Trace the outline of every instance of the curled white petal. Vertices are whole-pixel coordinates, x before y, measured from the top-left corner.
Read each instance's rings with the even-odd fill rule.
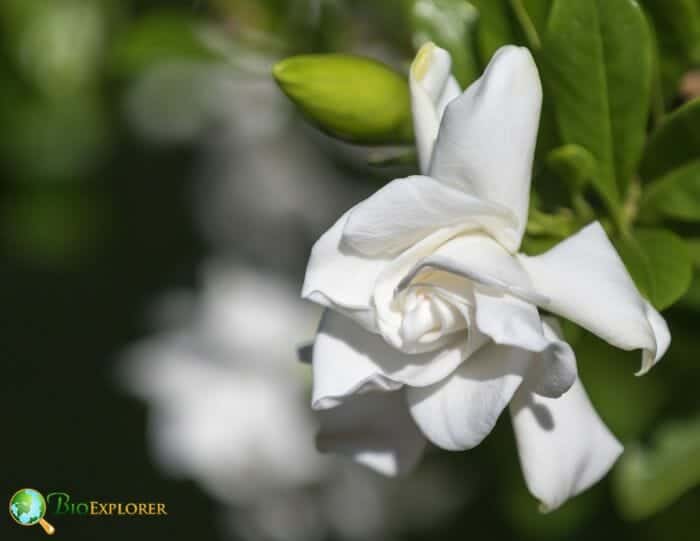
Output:
[[[594,409],[581,383],[578,379],[565,394],[558,398],[545,398],[534,393],[526,381],[513,397],[510,408],[521,464],[526,483],[531,493],[541,502],[543,510],[550,511],[559,507],[568,499],[577,495],[597,482],[608,472],[622,452],[622,445],[607,428]]]
[[[549,299],[533,289],[528,276],[518,261],[497,242],[483,234],[466,234],[458,236],[441,246],[432,254],[420,260],[408,271],[397,285],[396,291],[399,292],[407,287],[423,271],[428,268],[438,269],[454,275],[461,276],[479,284],[495,288],[532,303],[544,306],[548,305]]]
[[[412,102],[412,109],[417,152],[422,173],[427,172],[442,116],[446,105],[460,93],[459,85],[451,74],[451,57],[447,51],[436,46],[432,43],[426,43],[419,50],[411,67],[409,80]]]
[[[398,389],[404,384],[416,386],[429,385],[446,377],[461,363],[466,351],[466,336],[455,336],[453,341],[435,351],[410,355],[395,349],[385,342],[381,336],[368,332],[351,320],[331,310],[325,311],[313,348],[313,379],[312,408],[317,409],[335,408],[351,395],[372,391],[389,391]]]
[[[616,347],[626,350],[643,349],[643,363],[640,373],[644,373],[663,356],[670,343],[670,336],[665,320],[641,296],[624,265],[599,223],[594,222],[545,253],[537,257],[519,256],[520,262],[529,275],[535,291],[552,299],[546,309],[572,321],[592,332]]]
[[[371,329],[375,327],[374,311],[371,300],[376,279],[387,264],[388,259],[380,257],[367,257],[341,245],[342,234],[350,212],[344,215],[314,244],[307,267],[301,295],[307,299],[340,312],[357,321],[366,328]]]
[[[529,365],[531,353],[516,348],[491,344],[483,347],[463,363],[449,378],[428,387],[407,389],[407,396],[412,416],[421,430],[435,445],[448,450],[463,450],[475,447],[490,433],[501,413],[519,386]]]
[[[558,336],[554,328],[556,322],[543,322],[535,306],[508,295],[486,293],[477,288],[474,293],[475,299],[476,327],[498,344],[515,347],[534,353],[530,378],[534,381],[533,391],[546,397],[559,397],[573,385],[578,376],[575,356],[570,346]]]
[[[437,230],[446,227],[459,226],[464,230],[512,228],[516,220],[510,210],[498,204],[485,201],[445,185],[429,177],[421,176],[412,176],[406,178],[394,180],[349,211],[347,221],[343,229],[343,243],[358,252],[370,256],[384,256],[398,253]]]
[[[537,69],[530,53],[525,47],[505,46],[498,50],[490,62],[481,78],[476,81],[459,97],[450,102],[444,114],[433,153],[430,169],[430,175],[479,198],[498,203],[511,209],[517,218],[517,225],[513,228],[488,230],[491,234],[512,252],[517,251],[527,222],[531,173],[542,99],[542,91]]]

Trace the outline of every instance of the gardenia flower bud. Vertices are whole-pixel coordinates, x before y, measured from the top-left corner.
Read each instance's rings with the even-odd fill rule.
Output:
[[[412,143],[413,134],[409,90],[405,79],[387,66],[371,59],[343,54],[298,55],[275,64],[273,74],[280,87],[310,121],[329,134],[345,141],[364,144],[389,144]]]

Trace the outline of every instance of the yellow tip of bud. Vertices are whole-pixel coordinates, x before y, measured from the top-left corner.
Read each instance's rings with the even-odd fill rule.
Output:
[[[432,42],[427,42],[419,49],[411,66],[411,73],[414,78],[419,81],[425,77],[431,62],[433,52],[437,46]]]

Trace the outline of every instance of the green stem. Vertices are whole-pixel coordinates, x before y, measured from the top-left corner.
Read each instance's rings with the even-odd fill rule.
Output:
[[[537,51],[541,49],[542,43],[539,35],[528,13],[521,0],[510,0],[511,7],[517,20],[521,27],[528,43],[529,47],[533,50]]]
[[[620,213],[622,224],[622,234],[627,233],[637,217],[642,193],[640,178],[634,177],[630,183],[625,200]]]
[[[592,220],[595,216],[595,212],[591,206],[586,200],[581,192],[573,194],[571,200],[573,209],[577,215],[583,223],[587,223]]]

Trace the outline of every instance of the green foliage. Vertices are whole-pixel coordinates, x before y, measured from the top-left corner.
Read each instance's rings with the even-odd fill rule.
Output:
[[[4,202],[0,222],[4,231],[5,239],[17,257],[28,263],[55,268],[68,268],[92,259],[99,246],[98,240],[104,230],[106,199],[98,190],[86,190],[82,187],[66,187],[62,186],[49,189],[22,191]]]
[[[683,221],[700,221],[700,159],[674,169],[656,181],[650,184],[641,203],[641,213],[649,218],[657,215]]]
[[[644,157],[640,166],[640,173],[643,179],[652,180],[660,177],[677,168],[682,167],[695,160],[700,159],[700,98],[686,104],[673,112],[651,136],[647,144]]]
[[[669,307],[683,295],[690,285],[692,277],[692,263],[684,241],[669,229],[640,229],[618,238],[617,248],[638,288],[658,310]]]
[[[664,100],[669,101],[674,98],[678,90],[679,81],[684,72],[694,65],[700,63],[700,4],[695,0],[640,0],[649,15],[655,29],[659,50],[659,67]]]
[[[559,147],[553,150],[548,154],[546,162],[548,167],[554,171],[561,179],[569,185],[569,189],[575,194],[581,191],[598,176],[598,168],[595,157],[585,148],[574,144]]]
[[[543,42],[543,55],[545,86],[551,93],[561,137],[565,143],[582,145],[595,157],[599,167],[599,174],[593,179],[593,184],[611,208],[616,209],[624,196],[642,151],[649,107],[652,70],[651,40],[643,14],[632,0],[554,0]]]
[[[482,64],[486,65],[497,49],[506,44],[518,43],[516,36],[518,32],[517,24],[507,1],[503,0],[472,0],[471,3],[479,10],[479,23],[477,39]]]
[[[417,0],[413,7],[414,45],[417,49],[425,42],[430,41],[449,51],[452,57],[452,69],[455,76],[461,85],[465,87],[477,78],[479,73],[479,65],[476,53],[475,41],[478,13],[474,6],[463,0]]]
[[[625,352],[613,347],[589,333],[573,326],[578,337],[573,340],[568,336],[575,350],[581,378],[593,403],[603,419],[613,432],[623,443],[637,439],[647,430],[665,401],[664,389],[659,380],[650,377],[635,378],[630,375],[638,369],[641,355],[639,351]]]
[[[528,16],[539,36],[543,36],[546,31],[548,20],[554,0],[520,0],[528,15]],[[510,0],[512,4],[514,0]]]
[[[641,520],[665,508],[694,486],[700,482],[700,419],[696,418],[691,420],[670,422],[662,426],[654,435],[651,447],[645,448],[639,444],[629,447],[624,454],[614,472],[614,484],[616,501],[620,510],[629,520]]]
[[[296,104],[309,120],[328,133],[346,141],[366,144],[405,143],[413,141],[412,122],[409,91],[406,79],[383,64],[367,58],[338,54],[304,55],[288,58],[275,65],[273,73],[278,84],[288,97]]]
[[[118,37],[113,46],[112,53],[112,62],[117,73],[124,75],[134,75],[160,63],[175,60],[183,60],[198,61],[215,59],[216,55],[204,44],[198,33],[202,28],[198,28],[197,22],[185,14],[169,11],[155,13],[143,18]]]

